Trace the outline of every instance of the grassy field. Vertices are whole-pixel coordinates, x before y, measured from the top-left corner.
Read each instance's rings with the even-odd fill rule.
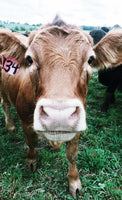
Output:
[[[121,99],[122,95],[116,90],[116,104],[109,109],[107,113],[102,113],[100,109],[104,99],[105,87],[98,83],[97,72],[94,72],[91,77],[87,99],[87,105],[86,109],[87,115],[87,124],[88,126],[86,131],[82,132],[79,141],[79,148],[77,160],[77,166],[79,171],[82,184],[82,196],[78,196],[78,199],[87,200],[122,200],[121,183],[122,179],[121,166],[121,161],[120,157],[122,144],[121,136],[122,128],[122,101]],[[39,143],[37,148],[38,154],[38,166],[37,171],[33,173],[26,169],[25,161],[27,148],[22,130],[18,119],[14,109],[11,110],[12,115],[17,127],[17,131],[15,134],[11,134],[5,129],[4,115],[0,106],[0,200],[14,200],[12,199],[22,200],[73,200],[68,190],[68,178],[67,176],[68,164],[65,153],[65,143],[59,151],[54,151],[48,143],[43,140]]]

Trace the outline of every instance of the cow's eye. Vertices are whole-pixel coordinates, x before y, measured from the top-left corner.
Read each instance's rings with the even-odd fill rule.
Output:
[[[94,56],[90,56],[90,58],[88,60],[88,64],[91,64],[94,59]]]
[[[27,56],[27,60],[31,66],[32,62],[33,64],[33,60],[31,56]]]

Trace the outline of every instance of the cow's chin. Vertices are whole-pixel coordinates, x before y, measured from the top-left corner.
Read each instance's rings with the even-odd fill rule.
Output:
[[[73,139],[77,133],[75,132],[66,132],[58,131],[44,132],[37,131],[37,134],[42,136],[46,138],[47,140],[55,142],[65,142],[69,141]]]

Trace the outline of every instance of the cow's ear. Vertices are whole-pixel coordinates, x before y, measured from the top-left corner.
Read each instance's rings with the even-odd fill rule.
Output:
[[[96,68],[100,67],[98,68],[104,67],[108,68],[109,67],[113,67],[118,65],[122,63],[122,29],[113,29],[115,30],[111,30],[100,42],[95,45],[93,49],[95,54],[94,59],[92,56],[89,61],[91,66]]]
[[[2,62],[2,58],[3,56],[6,57],[12,57],[17,60],[20,65],[22,65],[24,61],[24,58],[27,47],[27,42],[25,38],[25,36],[23,36],[20,34],[15,33],[10,31],[11,30],[4,29],[2,30],[1,28],[0,33],[0,63]]]

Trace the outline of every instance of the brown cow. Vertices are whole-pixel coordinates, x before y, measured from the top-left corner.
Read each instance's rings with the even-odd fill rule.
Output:
[[[88,84],[91,72],[90,63],[94,66],[99,65],[105,60],[106,65],[109,65],[109,62],[113,63],[110,55],[115,55],[114,58],[115,65],[119,64],[120,60],[120,53],[122,59],[122,52],[121,45],[117,47],[118,42],[122,42],[122,32],[109,34],[108,39],[106,36],[105,45],[103,40],[93,50],[91,37],[77,27],[70,25],[68,25],[62,21],[57,21],[42,27],[29,36],[28,47],[24,37],[20,39],[15,34],[8,31],[0,31],[0,57],[4,56],[3,58],[3,68],[5,66],[5,70],[1,69],[1,88],[2,104],[5,114],[6,125],[9,131],[13,131],[15,128],[14,124],[11,119],[9,110],[11,102],[14,105],[20,118],[23,130],[25,134],[27,143],[29,147],[27,154],[27,162],[29,167],[35,169],[36,167],[36,154],[35,147],[37,143],[37,135],[42,136],[47,139],[54,149],[58,149],[66,141],[66,153],[69,163],[69,170],[68,174],[69,180],[69,188],[72,195],[76,198],[76,191],[81,189],[81,184],[78,171],[76,167],[77,144],[80,134],[80,132],[86,129],[86,123],[85,104],[88,87]],[[13,63],[13,58],[17,60],[20,65],[18,72],[15,76],[5,72],[9,72],[12,65],[16,70],[16,66]],[[116,41],[111,42],[110,38],[114,37],[116,37]],[[117,49],[118,56],[114,53],[113,47]],[[107,53],[107,58],[106,55],[106,51],[111,53]],[[100,57],[102,54],[102,60]]]

